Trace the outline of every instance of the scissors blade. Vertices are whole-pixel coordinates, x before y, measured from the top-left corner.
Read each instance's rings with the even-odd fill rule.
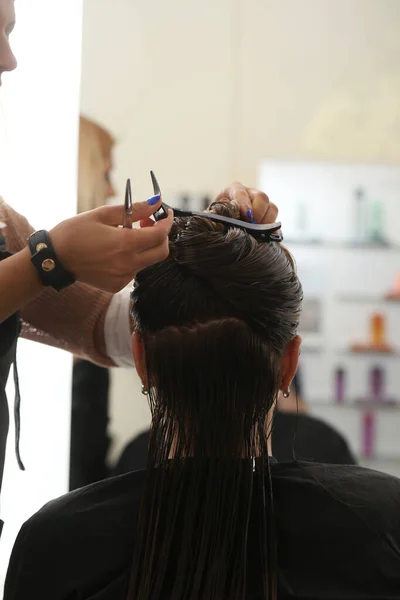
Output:
[[[168,216],[168,206],[163,202],[160,207],[153,213],[153,218],[158,221]],[[154,196],[159,196],[161,199],[161,190],[155,175],[153,171],[150,171],[153,187],[153,192]]]
[[[155,175],[153,171],[150,171],[150,173],[152,181],[154,193],[154,195],[161,195],[161,191]]]
[[[132,202],[131,183],[128,177],[126,185],[125,199],[124,208],[124,217],[123,228],[132,228]]]

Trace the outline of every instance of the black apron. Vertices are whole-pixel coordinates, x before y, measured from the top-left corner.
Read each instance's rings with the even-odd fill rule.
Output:
[[[18,337],[20,330],[20,316],[18,312],[9,317],[6,321],[0,323],[0,493],[1,489],[4,468],[7,436],[9,425],[9,414],[6,393],[5,389],[10,370],[11,365],[14,364],[14,376],[16,397],[15,398],[16,444],[17,457],[20,468],[24,468],[19,457],[19,407],[20,401],[17,370],[16,367],[16,350]],[[0,261],[10,256],[10,253],[5,251],[5,240],[0,232]],[[3,526],[3,521],[0,520],[0,536]]]

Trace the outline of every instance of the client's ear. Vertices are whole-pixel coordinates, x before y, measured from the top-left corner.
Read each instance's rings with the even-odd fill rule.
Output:
[[[144,352],[143,345],[141,337],[139,333],[134,332],[132,335],[132,351],[135,364],[137,372],[141,380],[143,385],[146,385],[146,370]]]
[[[301,337],[297,335],[288,345],[284,354],[282,358],[282,372],[281,391],[285,391],[288,390],[295,375],[298,367],[299,358],[301,342],[302,342]]]

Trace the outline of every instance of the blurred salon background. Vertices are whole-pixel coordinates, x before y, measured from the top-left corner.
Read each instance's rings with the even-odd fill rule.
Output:
[[[400,422],[400,378],[398,350],[400,346],[400,215],[400,4],[395,0],[205,0],[201,2],[139,2],[116,0],[111,8],[109,0],[84,0],[81,111],[112,131],[115,138],[113,180],[120,199],[127,175],[131,177],[136,199],[150,195],[149,169],[155,169],[165,198],[173,206],[203,207],[227,181],[236,179],[262,188],[279,207],[287,244],[294,254],[306,293],[302,325],[303,349],[301,358],[302,396],[309,414],[319,417],[342,432],[360,463],[400,475],[400,450],[397,433]],[[114,464],[128,441],[148,427],[150,415],[136,375],[131,369],[111,371],[108,463]]]

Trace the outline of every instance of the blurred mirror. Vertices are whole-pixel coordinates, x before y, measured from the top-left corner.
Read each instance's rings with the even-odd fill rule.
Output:
[[[329,427],[340,449],[330,462],[354,461],[400,475],[400,450],[395,436],[400,419],[400,385],[396,356],[400,347],[399,310],[399,211],[400,169],[394,166],[399,160],[400,111],[396,100],[400,91],[400,7],[396,0],[353,0],[344,2],[303,0],[244,0],[145,2],[120,0],[84,0],[81,106],[81,126],[98,127],[97,151],[101,156],[96,178],[89,185],[93,198],[99,185],[110,201],[121,201],[127,176],[131,178],[135,200],[151,196],[149,169],[156,171],[166,200],[171,206],[203,209],[222,187],[234,180],[263,189],[279,207],[288,246],[296,258],[305,293],[301,330],[303,341],[300,370],[301,390],[280,402],[281,412],[307,414],[317,427]],[[71,464],[71,488],[112,473],[145,466],[150,414],[134,369],[102,370],[80,361],[75,364]],[[91,179],[81,153],[79,186]],[[300,444],[296,456],[309,459],[322,457]],[[316,435],[323,446],[324,432]],[[88,141],[81,133],[80,146]],[[108,140],[108,150],[104,153],[104,140]]]

